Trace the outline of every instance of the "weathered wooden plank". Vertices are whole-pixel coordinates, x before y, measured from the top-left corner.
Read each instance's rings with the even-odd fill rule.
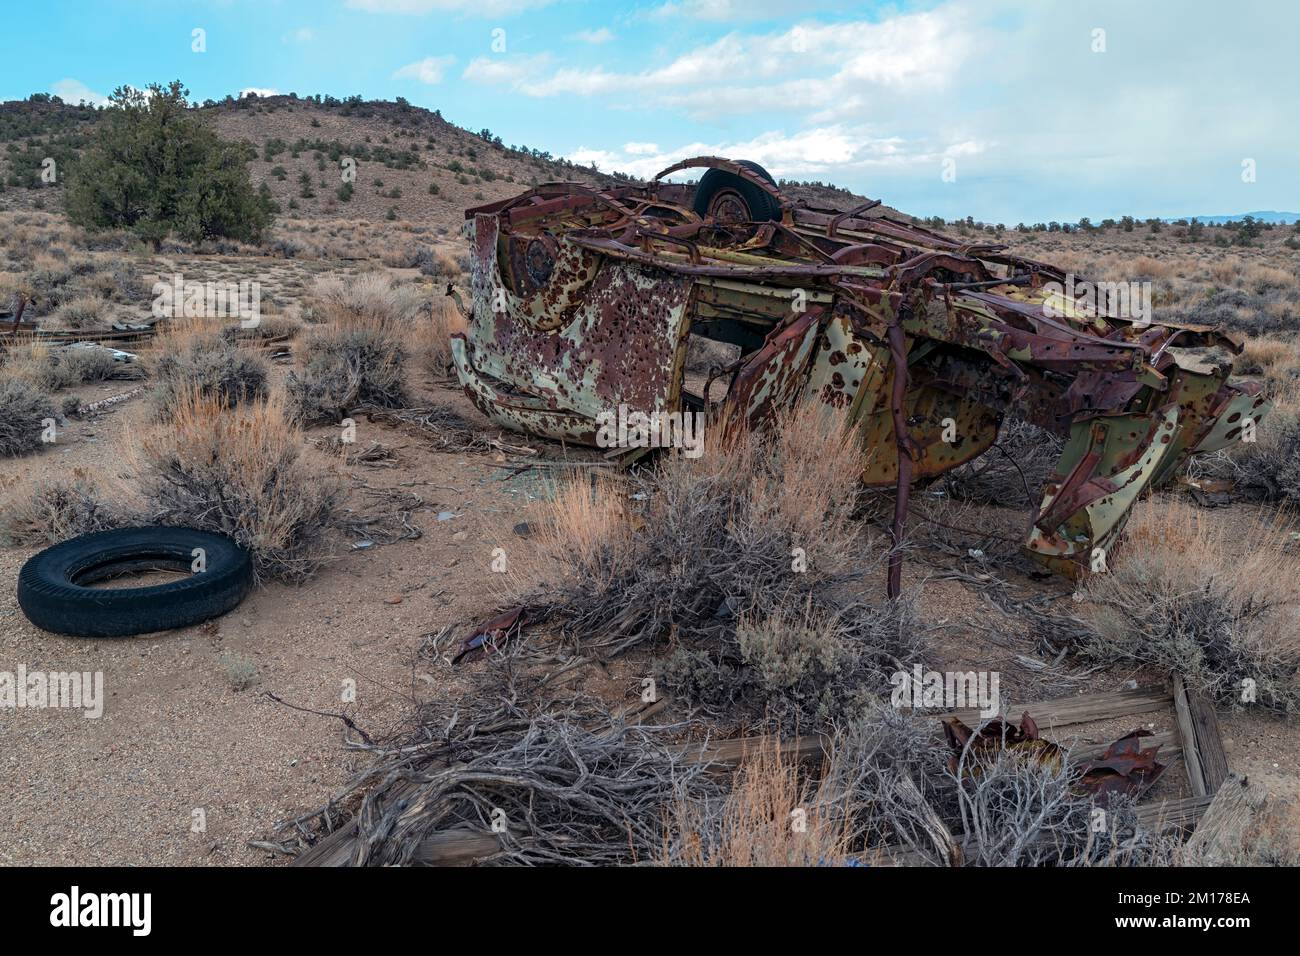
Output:
[[[355,847],[355,839],[357,835],[357,827],[355,818],[320,840],[293,860],[292,866],[333,867],[345,867],[350,864]],[[389,798],[395,800],[407,800],[418,791],[418,783],[406,782],[397,787]]]
[[[1194,719],[1192,715],[1188,689],[1180,675],[1173,675],[1173,692],[1177,725],[1184,753],[1184,760],[1189,784],[1195,796],[1203,797],[1210,793],[1202,764]]]
[[[824,756],[829,739],[822,735],[806,735],[783,741],[771,736],[761,736],[692,742],[674,745],[668,749],[689,763],[710,763],[726,768],[732,768],[739,765],[748,757],[758,753],[764,748],[776,747],[782,756],[792,758],[799,761]]]
[[[1228,778],[1230,773],[1219,726],[1212,701],[1201,691],[1189,690],[1187,699],[1198,751],[1207,794],[1214,795]]]
[[[1086,694],[1046,701],[1007,705],[1004,709],[1011,720],[1017,721],[1026,710],[1044,732],[1053,728],[1141,714],[1168,708],[1171,704],[1171,693],[1167,687],[1161,686],[1092,694]],[[965,708],[938,715],[943,718],[956,717],[972,727],[985,719],[973,708]]]
[[[418,846],[412,862],[418,865],[439,866],[465,866],[491,856],[500,851],[501,845],[497,836],[493,833],[466,829],[455,829],[435,833],[421,840]]]
[[[1266,793],[1261,787],[1249,785],[1247,780],[1239,775],[1230,773],[1216,792],[1208,808],[1186,846],[1189,865],[1220,866],[1239,864],[1247,833],[1267,799]]]

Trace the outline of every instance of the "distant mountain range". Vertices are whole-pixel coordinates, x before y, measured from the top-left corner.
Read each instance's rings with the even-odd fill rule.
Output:
[[[1208,216],[1204,215],[1176,217],[1164,219],[1163,222],[1172,222],[1182,219],[1190,222],[1193,217],[1201,223],[1219,225],[1231,221],[1241,221],[1248,215],[1261,222],[1287,225],[1300,220],[1300,213],[1292,212],[1269,211],[1256,211],[1232,215],[1218,215]]]

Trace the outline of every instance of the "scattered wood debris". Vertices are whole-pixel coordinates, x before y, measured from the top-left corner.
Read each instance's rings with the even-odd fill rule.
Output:
[[[400,462],[396,448],[374,440],[367,446],[361,446],[354,442],[345,442],[336,436],[311,439],[313,445],[328,453],[342,457],[348,465],[364,465],[370,467],[392,468]]]
[[[369,421],[391,424],[428,439],[436,449],[444,451],[465,452],[484,452],[493,451],[520,456],[537,454],[537,449],[505,441],[502,437],[486,434],[451,409],[443,406],[431,405],[425,407],[402,409],[384,409],[373,406],[365,406],[354,410],[353,415],[364,415]]]

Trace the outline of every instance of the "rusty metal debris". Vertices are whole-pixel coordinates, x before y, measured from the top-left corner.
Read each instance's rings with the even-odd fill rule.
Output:
[[[952,752],[949,763],[950,772],[977,776],[1003,753],[1017,754],[1027,760],[1057,768],[1066,760],[1066,754],[1057,744],[1042,737],[1038,726],[1026,710],[1018,727],[1009,721],[994,719],[973,730],[955,716],[942,720],[946,740]],[[1098,756],[1078,764],[1074,769],[1077,776],[1073,785],[1078,791],[1094,796],[1100,805],[1106,806],[1114,795],[1123,794],[1137,800],[1153,786],[1167,768],[1155,759],[1161,746],[1158,742],[1147,748],[1142,747],[1142,738],[1154,736],[1151,732],[1139,729],[1131,732],[1112,743]]]
[[[525,607],[519,606],[503,612],[486,621],[471,628],[469,634],[463,639],[460,650],[452,659],[451,664],[455,666],[463,662],[472,661],[487,656],[493,649],[506,643],[518,635],[528,621]]]
[[[502,426],[562,441],[596,445],[598,417],[623,406],[647,415],[689,411],[723,413],[761,428],[785,407],[804,399],[846,409],[864,444],[863,482],[896,490],[895,544],[902,545],[910,490],[988,451],[1006,417],[1030,422],[1066,439],[1060,462],[1038,495],[1024,547],[1039,562],[1073,577],[1101,568],[1139,495],[1176,474],[1190,456],[1226,448],[1256,426],[1270,408],[1256,384],[1229,379],[1241,342],[1218,328],[1149,322],[1149,316],[1126,317],[1109,296],[1101,306],[1059,268],[1012,254],[1001,244],[960,240],[886,214],[875,201],[841,212],[790,200],[756,164],[699,156],[666,169],[650,182],[600,190],[577,183],[550,183],[466,212],[466,234],[474,247],[473,300],[468,331],[451,343],[459,379],[476,406]],[[685,387],[685,350],[692,335],[741,347],[725,397],[713,402]],[[687,167],[707,170],[697,185],[668,183],[664,176]],[[901,591],[901,549],[895,546],[889,569],[889,593]]]
[[[1080,766],[1079,788],[1096,795],[1103,806],[1113,794],[1122,793],[1138,799],[1160,778],[1167,766],[1155,760],[1161,745],[1145,748],[1141,746],[1142,738],[1153,736],[1148,730],[1135,730],[1116,741],[1098,758]]]
[[[1002,752],[1011,752],[1022,755],[1033,762],[1058,767],[1064,762],[1065,755],[1059,746],[1041,737],[1036,723],[1026,710],[1022,715],[1020,727],[996,717],[973,730],[955,716],[942,720],[945,737],[952,753],[949,759],[949,768],[955,775],[964,764],[968,774],[976,775]]]

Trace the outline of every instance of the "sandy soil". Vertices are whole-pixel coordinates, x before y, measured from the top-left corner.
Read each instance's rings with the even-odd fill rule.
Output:
[[[106,701],[102,719],[87,719],[79,712],[39,709],[0,709],[0,739],[9,787],[0,807],[0,863],[228,864],[266,861],[269,854],[245,847],[249,839],[268,839],[275,824],[321,804],[346,780],[359,758],[340,749],[342,722],[293,710],[269,700],[270,693],[293,705],[325,712],[347,711],[361,727],[378,732],[406,717],[413,698],[445,690],[413,670],[414,653],[424,635],[482,612],[492,549],[502,543],[517,553],[530,545],[510,532],[520,508],[540,493],[535,476],[509,478],[491,457],[428,453],[415,438],[361,422],[357,441],[381,440],[397,448],[402,464],[394,469],[355,467],[346,471],[371,487],[414,491],[426,504],[412,519],[424,530],[421,539],[345,553],[305,586],[266,585],[225,618],[196,627],[120,640],[84,640],[45,634],[24,620],[10,585],[0,598],[0,670],[103,671]],[[138,399],[114,407],[92,422],[71,422],[55,447],[38,457],[0,463],[0,475],[43,477],[74,468],[105,474],[115,468],[122,428],[143,420],[146,404]],[[34,548],[0,549],[0,577],[11,582]],[[256,686],[237,692],[228,669],[230,660],[251,662],[259,672]],[[87,400],[127,389],[119,383],[88,391]],[[356,704],[341,703],[343,682],[356,683]],[[195,810],[204,812],[206,830],[194,833]],[[363,511],[367,502],[358,492],[354,505]],[[459,404],[459,394],[438,390]],[[456,515],[440,522],[439,511]]]
[[[358,442],[381,441],[397,449],[401,465],[391,469],[355,467],[347,471],[371,488],[399,488],[420,494],[426,506],[414,516],[424,533],[420,539],[344,554],[304,587],[268,584],[228,616],[203,626],[121,640],[83,640],[43,634],[22,618],[10,587],[0,597],[0,669],[103,671],[106,700],[102,719],[85,719],[78,711],[0,710],[0,736],[9,786],[0,829],[0,864],[249,864],[284,860],[246,842],[272,838],[275,825],[324,803],[362,764],[366,755],[341,748],[341,721],[279,705],[266,695],[315,711],[347,713],[364,728],[379,732],[405,719],[413,700],[455,692],[447,672],[415,661],[423,636],[477,617],[493,607],[490,554],[499,544],[523,559],[532,545],[510,531],[544,490],[534,471],[513,477],[492,454],[462,455],[428,452],[417,437],[363,422]],[[1035,657],[1019,619],[1000,614],[974,586],[941,578],[949,558],[923,552],[908,564],[908,582],[921,590],[925,621],[937,627],[933,668],[990,667],[1003,672],[1003,695],[1013,715],[1021,702],[1091,690],[1117,689],[1130,679],[1156,679],[1156,675],[1109,672],[1078,680],[1067,672],[1042,673],[1025,666],[1021,657]],[[143,400],[131,400],[90,421],[72,422],[55,447],[40,456],[0,464],[0,474],[42,476],[74,468],[105,474],[116,468],[123,429],[140,423],[147,411]],[[1245,715],[1224,715],[1224,732],[1233,767],[1294,792],[1300,763],[1293,723]],[[1156,732],[1173,729],[1173,713],[1075,729],[1060,742],[1105,742],[1141,725]],[[631,659],[605,681],[609,694],[631,694],[642,668]],[[0,549],[0,576],[10,581],[35,549]],[[1018,591],[1025,597],[1050,589],[1069,600],[1062,584],[1010,576]],[[236,691],[229,661],[249,660],[258,674],[255,686]],[[1186,781],[1177,762],[1154,796],[1183,796]],[[427,396],[474,415],[460,394],[436,387]],[[124,389],[120,383],[86,390],[85,401]],[[343,682],[356,681],[356,705],[341,703]],[[196,811],[206,826],[196,833]]]

